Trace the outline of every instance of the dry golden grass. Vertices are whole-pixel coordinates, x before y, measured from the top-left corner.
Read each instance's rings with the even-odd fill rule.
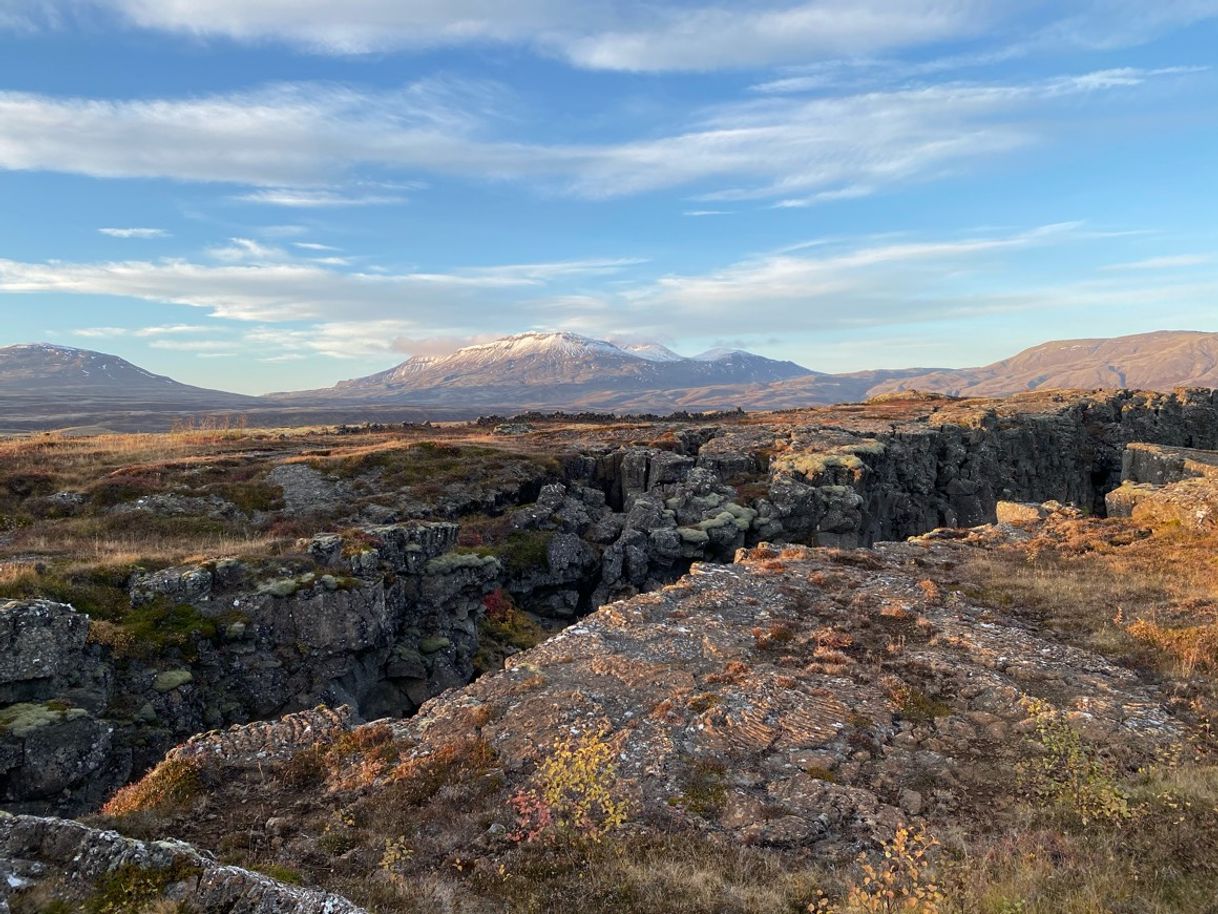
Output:
[[[122,788],[106,803],[102,810],[105,815],[120,817],[141,813],[162,813],[183,808],[193,800],[203,788],[200,774],[202,766],[192,761],[167,761],[162,762],[140,780]]]
[[[1208,914],[1216,909],[1214,886],[1218,884],[1218,766],[1188,764],[1153,768],[1139,774],[1129,785],[1134,817],[1118,827],[1067,828],[1030,806],[1018,809],[1005,835],[977,843],[955,841],[948,867],[951,885],[944,911],[966,914],[1104,914],[1125,911],[1153,914]]]
[[[261,481],[277,462],[309,461],[328,473],[381,464],[398,469],[403,478],[428,480],[446,459],[452,476],[489,477],[498,465],[509,469],[526,458],[480,429],[390,430],[339,435],[320,428],[270,429],[182,429],[171,433],[85,436],[52,433],[0,440],[0,529],[8,531],[0,545],[0,579],[20,575],[35,561],[56,565],[56,570],[69,573],[98,564],[177,564],[220,556],[268,556],[289,551],[297,538],[311,534],[326,518],[282,518],[256,527],[241,518],[219,521],[203,517],[116,516],[109,508],[149,493],[170,492],[185,495],[217,494],[251,514],[278,491]],[[62,491],[82,492],[86,500],[80,507],[66,510],[48,502],[45,496]],[[417,446],[435,438],[447,443],[430,448]],[[461,447],[447,458],[450,442]]]
[[[0,439],[0,464],[6,475],[50,470],[67,481],[88,482],[95,478],[99,469],[133,463],[162,462],[184,457],[198,457],[235,450],[235,446],[276,439],[281,432],[236,430],[221,433],[192,431],[175,433],[112,435],[76,437],[53,433],[27,437]]]
[[[17,551],[49,558],[63,557],[63,571],[70,573],[95,567],[102,564],[125,565],[142,564],[155,565],[186,564],[211,560],[219,556],[260,556],[280,554],[294,546],[295,538],[255,532],[244,533],[227,531],[199,532],[185,529],[178,535],[151,535],[136,533],[103,533],[76,530],[61,526],[51,530],[15,536],[6,551]],[[30,568],[28,561],[12,565],[0,565],[0,580],[20,574],[21,567]]]
[[[957,569],[969,597],[1033,618],[1042,627],[1078,641],[1091,649],[1176,677],[1218,669],[1218,537],[1197,536],[1173,527],[1155,531],[1141,530],[1130,522],[1115,520],[1065,521],[1026,546],[1002,548],[979,553]]]

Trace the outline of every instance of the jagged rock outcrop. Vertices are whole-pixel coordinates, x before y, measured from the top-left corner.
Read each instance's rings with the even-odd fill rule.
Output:
[[[1139,443],[1130,445],[1125,454],[1121,486],[1105,496],[1108,515],[1116,517],[1129,517],[1142,522],[1158,524],[1168,522],[1196,530],[1214,529],[1218,524],[1218,452]]]
[[[353,729],[357,722],[350,706],[322,707],[289,714],[272,721],[262,721],[199,734],[171,750],[165,757],[167,761],[199,761],[205,764],[219,760],[226,768],[253,767],[290,758],[306,747],[328,744],[338,736]]]
[[[430,879],[459,858],[463,869],[442,891],[456,906],[496,908],[486,894],[511,879],[544,881],[521,835],[522,800],[548,761],[566,758],[571,779],[583,776],[569,754],[582,737],[604,749],[594,783],[629,811],[619,840],[633,847],[661,834],[693,845],[761,849],[784,864],[829,860],[844,872],[860,850],[875,849],[913,819],[937,834],[973,836],[1005,815],[1021,816],[1035,767],[1063,732],[1076,733],[1078,759],[1103,759],[1090,778],[1133,777],[1188,742],[1195,720],[1178,686],[1083,646],[1019,606],[973,596],[974,573],[1002,553],[1024,568],[1032,539],[1098,535],[1115,543],[1136,541],[1128,525],[1085,519],[1073,508],[1045,505],[1003,508],[1007,522],[968,530],[940,529],[909,541],[853,550],[763,545],[741,553],[734,564],[699,563],[677,584],[606,606],[542,644],[510,659],[506,669],[431,700],[410,720],[378,721],[348,731],[345,719],[302,717],[275,725],[255,725],[197,739],[179,757],[199,761],[210,786],[185,806],[153,813],[160,831],[206,842],[220,834],[205,816],[228,810],[227,827],[249,831],[251,846],[285,865],[325,860],[351,898],[389,878],[374,870],[386,841],[410,827],[412,857],[398,864],[398,880]],[[326,850],[339,840],[351,850],[335,861]],[[1045,715],[1065,730],[1042,733]]]
[[[280,463],[268,474],[294,516],[320,507],[335,513],[358,494],[363,501],[350,507],[354,530],[311,537],[298,558],[252,562],[230,559],[136,575],[129,584],[135,608],[184,607],[211,633],[150,653],[138,644],[84,644],[82,631],[105,628],[62,607],[53,613],[64,633],[40,634],[35,603],[0,614],[0,636],[14,646],[0,662],[0,702],[34,727],[0,729],[0,803],[15,809],[80,809],[96,804],[109,788],[153,763],[168,745],[200,731],[324,704],[354,706],[363,717],[410,714],[427,698],[472,678],[483,595],[502,587],[526,610],[564,624],[605,604],[674,582],[696,562],[729,562],[737,549],[766,541],[850,547],[915,535],[937,527],[993,522],[999,500],[1038,503],[1052,499],[1096,510],[1119,481],[1126,445],[1139,441],[1194,448],[1218,447],[1218,408],[1212,391],[1183,391],[1170,395],[1120,391],[1078,395],[1059,392],[980,401],[900,397],[852,407],[645,427],[593,427],[553,438],[542,422],[525,436],[534,452],[552,449],[554,460],[514,462],[491,482],[459,480],[446,488],[391,487],[383,466],[340,478],[299,462]],[[507,534],[469,550],[456,550],[463,519],[473,512],[504,521]],[[65,652],[45,660],[39,638],[63,642]],[[461,450],[428,444],[442,460],[460,461]],[[41,675],[32,658],[64,668],[64,676]],[[368,523],[413,514],[432,519],[407,523]]]
[[[188,910],[229,914],[364,914],[363,909],[338,896],[312,889],[286,885],[262,874],[232,866],[224,866],[186,844],[174,841],[143,842],[62,819],[0,814],[0,914],[9,912],[9,900],[21,893],[39,892],[64,904],[63,910],[84,910],[87,904],[98,903],[89,910],[128,910],[127,905],[147,905],[161,898],[184,905]]]
[[[974,543],[999,543],[1008,535],[1001,527],[978,531],[971,542],[933,537],[860,551],[759,547],[731,564],[699,564],[678,584],[601,609],[532,650],[510,659],[508,669],[429,703],[413,720],[392,723],[404,755],[428,755],[444,735],[461,732],[471,717],[485,721],[480,730],[511,777],[527,770],[539,753],[571,731],[604,730],[639,808],[671,811],[686,820],[694,772],[716,771],[716,808],[700,824],[746,843],[845,849],[893,829],[905,810],[944,817],[984,797],[993,779],[1006,777],[1001,756],[1028,715],[1020,699],[1039,696],[1084,721],[1089,734],[1129,760],[1148,756],[1182,733],[1162,708],[1164,697],[1132,672],[1098,656],[1045,639],[1025,626],[935,585]],[[913,797],[911,783],[934,783],[933,789]]]
[[[113,783],[127,776],[130,764],[113,752],[114,725],[98,717],[106,703],[114,673],[98,660],[96,649],[87,644],[88,620],[70,607],[48,601],[10,602],[0,606],[0,735],[0,801],[25,800],[52,804],[66,791],[87,784],[93,777]],[[90,792],[90,800],[100,803],[108,788]]]
[[[261,567],[231,560],[134,576],[129,585],[133,606],[175,606],[163,625],[172,626],[173,613],[188,613],[202,634],[154,647],[133,642],[87,643],[91,620],[69,607],[45,602],[12,603],[0,608],[0,642],[9,648],[0,660],[0,691],[12,704],[0,711],[0,802],[13,811],[80,810],[98,804],[133,773],[144,770],[183,737],[219,726],[272,717],[318,704],[349,705],[368,717],[408,714],[430,696],[472,679],[482,598],[498,575],[495,558],[450,554],[458,530],[455,524],[424,523],[365,529],[353,543],[338,537],[318,537],[305,546],[316,563],[311,571],[272,564]]]

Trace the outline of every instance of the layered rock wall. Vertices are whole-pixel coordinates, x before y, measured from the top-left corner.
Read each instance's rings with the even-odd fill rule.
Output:
[[[458,532],[455,524],[433,523],[370,528],[354,543],[323,536],[308,543],[317,570],[301,571],[229,561],[135,576],[129,586],[136,608],[162,600],[176,607],[161,624],[172,625],[177,613],[189,612],[199,634],[153,651],[147,643],[105,642],[105,627],[68,606],[40,601],[0,605],[0,714],[0,803],[13,811],[74,811],[97,805],[122,783],[160,759],[166,749],[194,733],[229,724],[273,717],[319,704],[348,705],[371,717],[409,714],[430,696],[472,679],[482,598],[500,572],[495,558],[450,554]]]
[[[319,704],[352,706],[364,718],[407,715],[436,693],[471,680],[485,593],[502,587],[535,614],[568,621],[609,602],[676,581],[696,562],[730,562],[737,549],[764,541],[850,547],[897,540],[942,526],[970,526],[994,520],[997,501],[1063,501],[1098,511],[1121,478],[1123,456],[1132,441],[1190,448],[1218,448],[1218,412],[1214,391],[1184,391],[1171,395],[1119,391],[1089,395],[1043,394],[1000,401],[899,401],[668,429],[662,447],[597,441],[593,431],[564,457],[561,478],[526,490],[537,499],[509,510],[510,536],[480,552],[456,550],[459,526],[448,521],[366,526],[353,533],[313,537],[304,564],[224,561],[139,575],[129,583],[133,607],[182,606],[202,617],[213,633],[152,657],[99,643],[94,624],[71,608],[37,601],[0,607],[0,804],[15,810],[76,810],[98,804],[116,785],[155,762],[168,746],[203,730],[275,716]],[[1125,473],[1171,475],[1190,461],[1133,448]]]
[[[232,866],[223,866],[184,843],[171,841],[143,842],[62,819],[0,814],[0,914],[9,914],[9,897],[45,886],[49,895],[64,904],[63,910],[134,910],[144,892],[150,905],[156,897],[180,904],[183,909],[231,914],[364,914],[363,909],[338,896],[313,889],[286,885],[262,874]]]

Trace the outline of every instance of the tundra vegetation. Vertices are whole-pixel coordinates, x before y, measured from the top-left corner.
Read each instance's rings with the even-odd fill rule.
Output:
[[[253,872],[338,893],[374,912],[684,912],[713,914],[1111,914],[1122,912],[1213,914],[1218,851],[1218,533],[1177,523],[1033,510],[1029,522],[936,534],[886,550],[756,546],[735,566],[706,567],[670,588],[613,604],[557,636],[501,585],[482,596],[477,683],[431,700],[416,718],[310,732],[307,742],[245,759],[204,752],[171,756],[116,794],[86,822],[141,839],[180,838]],[[182,429],[171,435],[77,439],[52,435],[0,443],[0,503],[7,533],[0,547],[0,596],[61,599],[91,613],[91,638],[120,656],[189,655],[193,646],[241,622],[160,598],[133,605],[126,588],[131,572],[209,561],[222,554],[310,575],[301,539],[339,528],[347,560],[369,544],[366,531],[342,528],[353,507],[371,516],[418,506],[462,524],[454,562],[490,557],[519,579],[546,565],[560,533],[512,525],[508,514],[535,501],[589,429],[557,426],[507,443],[467,429],[333,435],[321,430]],[[65,903],[43,884],[12,897],[13,914],[79,910],[142,914],[174,910],[164,889],[187,874],[119,869]],[[762,501],[770,465],[844,489],[866,477],[879,445],[791,460],[770,440],[736,481]],[[21,702],[0,710],[0,730],[33,732],[77,714],[71,703]],[[339,495],[297,512],[276,467],[304,467]],[[624,423],[598,433],[674,455],[685,446],[679,432]],[[954,672],[962,665],[998,683],[985,694],[964,695]],[[813,733],[834,751],[778,750]],[[891,399],[874,407],[885,424],[905,406]],[[161,669],[171,692],[188,672]],[[1123,717],[1130,695],[1141,710]],[[791,809],[826,808],[823,818]]]
[[[955,814],[912,816],[887,837],[856,855],[830,858],[789,848],[737,843],[706,824],[720,821],[736,770],[690,757],[672,795],[676,821],[640,805],[618,766],[617,734],[603,723],[535,750],[531,772],[521,780],[481,733],[493,723],[485,708],[470,708],[461,730],[416,756],[387,727],[366,728],[245,779],[237,789],[211,787],[207,767],[164,767],[111,802],[98,822],[139,836],[184,834],[239,864],[268,873],[281,868],[381,912],[431,911],[439,898],[462,898],[460,910],[655,912],[994,914],[1131,910],[1199,914],[1211,910],[1218,857],[1218,769],[1212,720],[1218,697],[1210,648],[1167,634],[1212,626],[1213,575],[1172,570],[1181,562],[1212,563],[1218,541],[1111,520],[1067,518],[1024,541],[962,551],[950,574],[921,588],[936,600],[958,592],[1030,626],[1100,653],[1162,690],[1185,735],[1136,768],[1087,733],[1086,721],[1038,698],[1024,699],[1024,723],[1005,736],[1004,758],[1015,760],[1008,775]],[[960,712],[949,701],[894,682],[887,692],[893,712],[932,732]],[[802,649],[807,639],[793,630],[768,626],[750,634],[759,657]],[[816,650],[839,652],[847,665],[867,647],[823,630],[810,641]],[[763,573],[784,574],[803,559],[798,550],[758,557]],[[293,841],[273,842],[260,823],[291,809]],[[691,713],[712,713],[719,700],[711,692],[689,697]],[[876,723],[860,713],[855,723],[861,748]],[[320,789],[327,795],[322,805],[298,801]],[[814,778],[836,779],[835,773],[808,768]],[[885,624],[916,629],[915,619]]]

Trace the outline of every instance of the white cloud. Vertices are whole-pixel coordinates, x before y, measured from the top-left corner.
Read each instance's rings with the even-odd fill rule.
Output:
[[[243,261],[266,262],[285,259],[288,255],[282,249],[262,244],[254,240],[246,238],[232,237],[227,246],[209,248],[207,252],[214,259],[227,262],[239,262]]]
[[[417,333],[422,325],[413,321],[394,318],[382,318],[359,321],[332,320],[315,324],[304,330],[285,330],[279,327],[258,327],[247,332],[244,337],[246,343],[261,350],[274,352],[285,361],[317,355],[342,359],[382,357],[404,353],[403,343],[409,334]]]
[[[127,328],[115,327],[94,327],[90,328],[79,328],[71,331],[74,335],[86,338],[112,338],[125,335],[130,332]]]
[[[1136,261],[1112,264],[1103,269],[1109,270],[1158,270],[1207,265],[1214,263],[1215,259],[1214,255],[1189,255],[1168,255],[1143,259]]]
[[[795,245],[781,251],[742,261],[708,274],[690,276],[672,275],[625,292],[622,303],[632,324],[659,319],[658,327],[671,328],[696,320],[709,323],[722,333],[789,326],[798,314],[799,324],[825,328],[919,319],[941,319],[968,307],[953,283],[953,275],[1003,253],[1050,244],[1062,244],[1088,235],[1081,223],[1062,223],[1004,235],[991,234],[944,241],[902,241],[849,246],[821,244]]]
[[[332,320],[339,315],[362,321],[392,318],[397,322],[395,336],[415,332],[422,326],[434,330],[438,314],[449,328],[489,321],[508,327],[515,318],[503,305],[546,293],[554,284],[610,275],[640,261],[629,259],[606,259],[482,267],[444,273],[379,273],[343,272],[318,263],[262,257],[257,245],[246,239],[235,239],[232,248],[222,248],[221,264],[202,264],[179,260],[105,262],[68,264],[60,262],[32,263],[0,259],[0,292],[52,292],[109,295],[199,307],[216,317],[249,321],[283,322]],[[253,259],[245,259],[253,244]]]
[[[441,161],[446,154],[457,155],[468,131],[481,122],[492,89],[481,83],[423,79],[393,92],[363,93],[338,85],[275,85],[256,92],[177,99],[107,100],[53,97],[21,92],[0,92],[0,168],[73,172],[100,177],[158,177],[195,181],[232,182],[266,188],[265,195],[254,201],[287,205],[334,205],[347,198],[333,187],[334,177],[362,164],[412,169]],[[284,187],[300,192],[294,199],[285,195]]]
[[[779,96],[722,105],[701,112],[679,130],[657,137],[602,144],[538,144],[495,138],[498,125],[486,111],[497,91],[488,85],[425,80],[395,92],[363,93],[337,85],[279,86],[253,93],[170,100],[97,101],[0,92],[0,169],[61,171],[105,177],[156,177],[253,185],[244,200],[282,205],[321,206],[394,201],[418,172],[453,174],[475,180],[512,180],[587,198],[604,198],[686,186],[704,200],[774,199],[792,207],[857,195],[931,176],[1050,139],[1052,106],[1082,94],[1131,92],[1148,80],[1170,78],[1177,70],[1145,71],[1122,69],[1021,83],[951,83],[829,97]],[[371,185],[359,176],[370,171],[404,176],[405,184]],[[1073,106],[1072,118],[1085,117],[1085,109]]]
[[[134,331],[134,335],[140,337],[155,337],[169,335],[184,335],[214,332],[217,328],[199,325],[185,324],[173,324],[140,328]]]
[[[1160,35],[1218,15],[1216,0],[1069,0],[1051,5],[999,0],[739,0],[730,4],[711,0],[606,3],[601,0],[351,0],[340,4],[327,0],[14,0],[1,0],[0,28],[53,27],[98,9],[136,27],[252,43],[276,40],[322,54],[359,54],[469,45],[504,44],[527,47],[585,68],[652,72],[770,66],[901,52],[1001,34],[1022,46],[1107,49],[1144,43]]]
[[[1109,50],[1144,43],[1176,29],[1183,28],[1218,16],[1218,0],[1161,0],[1155,3],[1147,3],[1142,0],[1074,0],[1060,7],[1061,15],[1038,31],[1030,40],[1043,46],[1061,45],[1100,50]]]
[[[854,184],[815,193],[804,197],[783,199],[773,205],[777,208],[803,208],[826,202],[853,199],[869,196],[875,193],[875,188],[867,185]]]
[[[17,8],[43,7],[61,16],[95,7],[138,27],[248,42],[280,41],[318,53],[354,54],[465,45],[508,44],[526,46],[586,68],[642,71],[699,70],[803,61],[815,57],[911,47],[971,35],[1004,19],[1012,0],[868,0],[741,0],[735,3],[641,2],[605,3],[598,0],[390,0],[260,0],[256,4],[234,0],[43,0],[21,3],[8,2]],[[34,21],[28,13],[17,20],[31,26]]]
[[[195,307],[242,324],[168,324],[138,329],[86,328],[82,336],[130,335],[146,338],[154,348],[208,356],[239,352],[262,360],[307,357],[389,359],[403,353],[441,353],[475,341],[464,328],[477,326],[489,337],[531,328],[563,328],[607,338],[629,325],[633,338],[683,339],[696,327],[713,327],[715,336],[753,338],[782,329],[785,347],[802,334],[857,334],[861,329],[951,325],[957,337],[963,322],[1047,310],[1062,318],[1169,308],[1172,314],[1207,315],[1218,292],[1218,275],[1198,269],[1200,256],[1168,255],[1138,261],[1132,269],[1156,271],[1142,284],[1131,274],[1087,273],[1084,268],[1058,281],[1035,279],[1025,268],[1045,251],[1110,243],[1113,233],[1070,221],[1020,231],[980,230],[948,238],[905,237],[823,238],[787,246],[699,274],[644,275],[642,261],[627,258],[473,267],[442,272],[387,273],[353,272],[304,260],[248,261],[204,264],[175,260],[64,264],[0,260],[0,292],[109,295]]]
[[[193,340],[171,339],[155,339],[149,344],[151,348],[175,351],[202,353],[218,353],[231,354],[234,348],[234,343],[230,340]]]
[[[946,39],[970,36],[1003,19],[1007,3],[958,2],[945,3],[932,0],[864,0],[821,2],[704,6],[693,10],[676,4],[660,7],[642,22],[566,41],[562,51],[570,61],[587,68],[636,71],[693,70],[765,66],[926,45]]]
[[[250,192],[235,196],[234,199],[242,202],[294,208],[319,208],[354,207],[380,205],[392,205],[408,202],[408,198],[402,195],[384,194],[354,193],[324,189],[318,190],[299,188],[277,188]]]
[[[71,331],[74,335],[84,337],[107,338],[128,336],[143,337],[158,337],[168,335],[176,335],[206,333],[212,332],[217,328],[198,325],[174,324],[139,328],[121,327],[104,327],[78,328]]]
[[[127,228],[115,227],[105,227],[97,229],[99,233],[116,238],[129,239],[152,239],[169,237],[170,233],[163,229],[158,228],[136,227]]]
[[[306,251],[325,252],[336,252],[341,250],[340,248],[325,244],[314,242],[292,242],[292,246]]]
[[[608,258],[542,263],[518,264],[501,266],[468,268],[455,274],[441,275],[441,280],[448,280],[457,275],[467,281],[485,281],[491,284],[522,284],[537,285],[573,276],[602,276],[618,272],[623,268],[646,263],[646,259],[634,258]]]

